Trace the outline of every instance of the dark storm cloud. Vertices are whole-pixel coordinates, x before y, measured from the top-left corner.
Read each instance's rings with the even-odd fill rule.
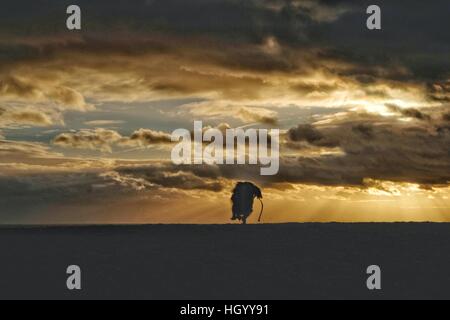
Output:
[[[162,197],[173,196],[177,192],[202,191],[219,192],[225,187],[221,181],[201,177],[190,171],[183,171],[169,163],[155,163],[137,166],[119,167],[114,170],[107,171],[99,169],[83,172],[77,171],[49,172],[32,172],[16,175],[0,175],[0,189],[1,193],[0,204],[16,213],[18,208],[22,209],[27,208],[34,209],[38,206],[49,206],[61,204],[80,205],[99,203],[110,203],[123,197],[147,191],[147,197]]]
[[[267,34],[279,34],[292,40],[299,38],[302,33],[300,28],[304,20],[309,20],[307,15],[286,2],[282,6],[291,10],[273,11],[268,5],[274,1],[197,0],[192,1],[174,0],[139,0],[131,2],[122,0],[112,2],[104,0],[91,1],[87,0],[80,0],[76,2],[83,10],[84,25],[90,34],[101,33],[114,29],[128,28],[136,32],[159,31],[189,35],[195,34],[210,35],[217,35],[221,37],[245,39],[247,41],[259,41]],[[65,8],[74,2],[69,1],[41,0],[33,1],[20,0],[7,2],[1,16],[2,20],[2,27],[9,27],[10,32],[20,35],[28,34],[32,30],[37,33],[41,32],[45,35],[57,34],[62,31],[60,23],[65,17]]]
[[[90,194],[93,190],[92,186],[101,181],[95,173],[48,173],[46,174],[35,174],[24,176],[18,176],[14,177],[6,176],[0,178],[0,189],[5,197],[3,200],[13,201],[23,199],[23,197],[31,197],[42,200],[63,200],[75,196],[81,196]]]
[[[42,0],[32,2],[19,0],[5,2],[0,19],[0,36],[4,38],[2,60],[33,60],[54,55],[60,50],[90,52],[105,52],[140,53],[150,50],[162,52],[173,49],[172,39],[186,36],[192,39],[209,39],[198,43],[209,46],[210,54],[204,58],[226,67],[262,71],[278,71],[289,72],[307,67],[297,62],[299,57],[285,49],[309,51],[314,50],[316,59],[338,61],[348,64],[344,70],[338,70],[328,66],[329,71],[366,83],[385,78],[400,81],[419,81],[430,85],[448,79],[450,67],[450,21],[448,17],[448,2],[444,0],[433,1],[424,5],[422,1],[379,1],[378,5],[382,8],[383,30],[370,32],[365,26],[367,16],[365,10],[371,1],[314,1],[290,0],[282,1],[185,0],[99,1],[80,0],[76,2],[83,8],[83,29],[74,36],[65,30],[65,8],[73,2]],[[263,44],[268,37],[274,37],[285,50],[273,55],[251,50],[245,51],[242,46],[253,44]],[[136,40],[150,34],[164,35],[165,42],[158,42]],[[305,61],[311,68],[320,65],[320,61]],[[167,90],[172,84],[162,83],[156,89]],[[126,41],[120,40],[121,34],[125,36]],[[191,39],[191,45],[196,46],[196,41]],[[233,45],[241,50],[232,50]],[[225,50],[226,54],[219,54]]]
[[[337,155],[324,155],[316,157],[300,157],[295,160],[291,159],[280,166],[280,174],[275,178],[292,182],[297,181],[322,184],[362,184],[365,178],[424,184],[447,184],[450,180],[450,131],[441,123],[401,123],[394,118],[386,119],[382,117],[375,119],[373,115],[367,116],[348,113],[343,121],[337,121],[315,127],[309,127],[299,126],[290,130],[287,136],[290,142],[304,140],[313,145],[321,146],[321,141],[328,139],[334,140],[344,154]],[[413,112],[414,117],[418,116]]]

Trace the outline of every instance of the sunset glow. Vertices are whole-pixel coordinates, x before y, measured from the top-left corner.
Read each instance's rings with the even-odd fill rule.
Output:
[[[0,224],[55,223],[230,223],[230,191],[237,181],[251,181],[263,189],[265,209],[264,223],[291,222],[450,221],[450,43],[442,37],[431,36],[450,29],[448,19],[431,24],[412,14],[397,24],[385,18],[396,31],[372,33],[364,27],[356,27],[364,10],[352,1],[339,1],[335,4],[319,1],[282,1],[274,0],[241,2],[222,0],[211,2],[203,12],[198,1],[144,1],[108,3],[107,9],[98,2],[80,1],[85,12],[82,31],[70,32],[36,10],[21,11],[19,5],[9,4],[8,14],[0,22]],[[191,129],[195,120],[210,128],[280,129],[280,170],[275,176],[261,176],[256,165],[176,165],[171,162],[171,131],[181,128]],[[49,12],[64,12],[64,0]],[[393,4],[388,12],[397,12],[402,8]],[[424,30],[415,32],[411,26],[423,26]],[[440,12],[430,4],[430,12]],[[133,24],[127,15],[134,15]]]

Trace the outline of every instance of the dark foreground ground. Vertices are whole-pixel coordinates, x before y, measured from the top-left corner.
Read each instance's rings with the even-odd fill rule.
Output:
[[[240,299],[385,298],[450,298],[450,224],[426,224],[290,224],[268,225],[164,225],[0,228],[0,298],[132,298],[155,299]],[[382,291],[369,291],[366,287],[366,267],[372,264],[378,264],[382,270]],[[82,270],[82,291],[66,290],[66,267],[72,264],[78,264]]]

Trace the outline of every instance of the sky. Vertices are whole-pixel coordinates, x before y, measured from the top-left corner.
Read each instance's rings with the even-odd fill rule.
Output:
[[[187,223],[230,223],[231,212],[230,195],[236,181],[251,181],[262,189],[264,204],[264,222],[339,222],[450,221],[450,26],[448,1],[380,1],[382,30],[368,30],[366,9],[374,1],[276,0],[165,0],[105,1],[5,0],[0,11],[0,224]],[[280,129],[280,167],[277,175],[261,176],[256,165],[174,165],[171,160],[171,131],[180,128],[192,130],[194,121],[201,120],[206,128]],[[66,7],[73,3],[81,7],[82,30],[67,30],[66,25]],[[259,203],[255,203],[255,212],[259,212]],[[254,214],[248,222],[257,222]]]

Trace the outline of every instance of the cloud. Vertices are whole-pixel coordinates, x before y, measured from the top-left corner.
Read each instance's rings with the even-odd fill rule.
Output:
[[[93,106],[85,102],[83,95],[71,88],[62,86],[58,86],[50,89],[47,93],[48,98],[52,101],[54,101],[59,104],[66,107],[71,107],[75,110],[81,111],[92,110]]]
[[[135,131],[128,137],[122,136],[118,131],[101,128],[94,129],[84,129],[74,132],[69,132],[60,134],[51,141],[55,145],[66,148],[71,148],[93,150],[98,150],[102,152],[107,152],[111,153],[114,146],[118,147],[135,146],[149,146],[168,143],[172,143],[170,134],[161,131],[157,131],[149,129],[140,129]]]
[[[156,165],[150,165],[134,167],[120,167],[116,169],[119,174],[141,179],[164,188],[173,188],[187,190],[204,190],[218,192],[222,190],[224,186],[223,181],[206,173],[214,169],[214,167],[205,166],[202,168],[198,168],[199,171],[193,170],[191,166],[176,166],[169,162],[163,162]]]
[[[253,121],[269,125],[276,125],[278,120],[275,112],[262,108],[250,108],[242,107],[244,108],[240,108],[237,112],[238,117],[242,119],[244,121]]]
[[[448,145],[450,141],[450,133],[442,124],[426,122],[419,124],[401,122],[397,118],[369,115],[349,112],[315,125],[301,125],[288,131],[287,137],[288,141],[293,142],[303,141],[315,146],[339,146],[343,153],[339,155],[327,155],[304,158],[286,159],[280,166],[280,173],[277,179],[285,179],[289,181],[305,182],[323,184],[350,184],[361,185],[366,178],[399,182],[407,182],[423,184],[447,184],[450,180],[450,161]]]
[[[279,11],[284,9],[285,11],[287,7],[294,8],[303,12],[307,15],[314,21],[321,23],[322,22],[332,22],[340,18],[344,14],[352,10],[351,3],[339,2],[329,2],[310,0],[297,0],[289,1],[271,0],[264,3],[269,8]]]
[[[4,18],[0,42],[6,53],[1,56],[7,66],[0,69],[3,80],[10,83],[9,94],[24,98],[46,100],[84,110],[89,109],[90,104],[108,101],[144,101],[161,99],[194,97],[213,100],[228,100],[247,108],[251,101],[253,106],[328,105],[341,107],[343,101],[348,104],[357,104],[365,100],[382,104],[398,98],[427,105],[446,98],[449,64],[447,56],[450,50],[447,41],[439,36],[448,24],[445,18],[429,20],[429,17],[441,17],[441,0],[422,10],[418,1],[413,1],[410,7],[417,11],[406,17],[413,30],[388,18],[387,22],[396,33],[385,33],[374,39],[366,29],[354,26],[365,25],[364,13],[367,4],[353,1],[250,1],[243,3],[221,0],[206,4],[202,1],[172,1],[137,2],[131,6],[124,3],[108,4],[108,8],[115,13],[115,22],[101,18],[104,7],[100,4],[83,1],[79,4],[93,15],[82,20],[91,27],[76,36],[59,33],[39,16],[30,13]],[[244,108],[240,118],[272,124],[274,120],[273,116],[259,118]],[[404,6],[394,3],[383,5],[384,12],[394,15],[403,15]],[[430,46],[417,46],[417,41],[410,35],[417,32]],[[33,23],[33,32],[24,33],[20,27],[25,21]],[[50,4],[56,12],[64,7],[60,4]],[[128,22],[130,14],[134,16],[133,23]]]
[[[278,120],[277,112],[267,108],[251,106],[244,106],[234,103],[231,101],[204,101],[206,102],[192,103],[183,105],[179,108],[184,111],[186,110],[195,117],[199,118],[216,119],[234,118],[245,123],[256,122],[268,125],[276,125]]]
[[[63,125],[63,112],[68,110],[81,112],[90,111],[94,109],[93,105],[87,103],[82,95],[75,90],[70,88],[49,82],[45,78],[50,76],[41,74],[41,77],[32,78],[35,71],[31,69],[32,71],[28,70],[23,76],[19,77],[7,75],[3,76],[0,70],[0,102],[2,106],[0,109],[0,126],[47,126],[56,124]]]
[[[63,147],[68,148],[68,147],[82,149],[99,150],[103,152],[112,152],[111,145],[121,140],[122,136],[114,130],[109,130],[100,128],[96,128],[98,129],[90,130],[85,129],[77,132],[62,133],[53,139],[53,144]]]
[[[63,133],[59,134],[52,140],[52,144],[64,148],[71,148],[91,150],[98,150],[98,151],[111,153],[113,151],[113,147],[121,148],[128,147],[145,147],[158,146],[175,143],[171,139],[171,134],[166,132],[142,128],[131,133],[131,136],[124,136],[114,130],[99,128],[94,129],[84,129],[76,131]],[[228,123],[220,123],[219,125],[212,127],[207,125],[203,126],[203,131],[213,128],[219,129],[225,136],[225,131],[232,128]],[[269,134],[268,139],[268,143],[270,147],[271,139]],[[228,141],[224,139],[224,147]],[[192,139],[193,137],[193,131],[191,131]]]
[[[14,77],[8,76],[0,80],[0,92],[3,97],[14,97],[22,99],[38,99],[42,98],[42,92],[36,87],[31,84]]]
[[[35,142],[19,141],[3,140],[3,138],[0,142],[0,146],[1,162],[13,162],[16,160],[23,160],[23,158],[56,158],[61,156],[61,154],[54,152],[52,152],[48,146],[44,144]]]
[[[85,102],[84,97],[77,91],[71,88],[59,85],[55,85],[48,81],[30,78],[28,78],[26,73],[21,77],[7,75],[0,78],[0,91],[2,100],[11,101],[10,100],[39,103],[47,103],[52,102],[56,104],[53,108],[63,110],[65,109],[83,111],[92,110],[93,106]],[[33,71],[28,71],[28,74],[33,75]]]
[[[144,146],[157,144],[172,143],[170,134],[160,131],[150,130],[152,129],[141,129],[133,132],[126,142],[128,144],[136,143]]]
[[[351,111],[323,116],[312,124],[301,124],[286,131],[282,137],[280,167],[279,173],[272,177],[260,177],[259,166],[242,165],[202,166],[171,166],[166,164],[158,169],[165,174],[149,173],[147,181],[153,184],[169,187],[169,181],[181,182],[186,180],[185,188],[197,186],[201,183],[189,175],[209,179],[250,179],[269,184],[274,183],[288,183],[311,184],[334,186],[363,186],[366,179],[404,183],[414,183],[426,185],[446,185],[450,179],[450,160],[448,152],[448,146],[450,142],[450,129],[445,119],[439,120],[443,109],[430,109],[429,114],[433,121],[402,122],[403,114],[392,116],[383,116],[379,114]],[[100,138],[102,131],[90,131],[97,137],[85,139],[80,137],[73,143],[68,139],[61,139],[64,143],[74,146],[85,143],[90,148],[109,150],[114,145],[118,146],[133,143],[140,145],[156,145],[170,142],[170,134],[142,128],[126,138],[116,132],[105,134],[108,138]],[[146,178],[139,168],[134,169],[125,167],[117,172],[136,178]],[[224,124],[219,127],[224,130],[230,126]],[[412,116],[419,117],[414,112]]]
[[[115,171],[107,171],[109,172],[102,173],[98,176],[107,180],[111,180],[125,188],[130,188],[136,191],[142,191],[156,186],[152,183],[142,178],[137,178],[133,176],[121,174]]]
[[[183,171],[169,163],[151,161],[146,164],[134,165],[130,162],[110,168],[93,167],[86,171],[67,168],[63,171],[26,171],[0,175],[0,192],[4,195],[0,198],[0,202],[5,208],[26,209],[35,210],[41,206],[74,205],[88,207],[93,204],[107,204],[134,194],[142,194],[146,199],[173,200],[176,196],[185,201],[199,196],[197,191],[201,191],[203,196],[205,191],[213,193],[218,193],[224,189],[225,181],[200,177],[193,172]]]
[[[309,124],[299,124],[296,128],[292,128],[288,130],[287,135],[289,141],[294,142],[300,142],[304,141],[312,145],[323,147],[334,147],[339,146],[339,141],[335,139],[331,136],[331,137],[323,135],[318,129]]]
[[[49,126],[53,124],[54,120],[47,114],[38,110],[34,110],[29,107],[24,108],[6,109],[0,107],[0,126],[19,126],[23,125],[42,126]]]
[[[415,108],[402,108],[394,104],[386,104],[386,106],[390,111],[401,114],[402,116],[412,118],[419,120],[431,120],[431,117],[427,114],[424,113]]]
[[[428,84],[428,92],[429,96],[432,100],[445,103],[446,102],[450,102],[450,80],[446,80],[448,81],[436,82],[432,84]]]

